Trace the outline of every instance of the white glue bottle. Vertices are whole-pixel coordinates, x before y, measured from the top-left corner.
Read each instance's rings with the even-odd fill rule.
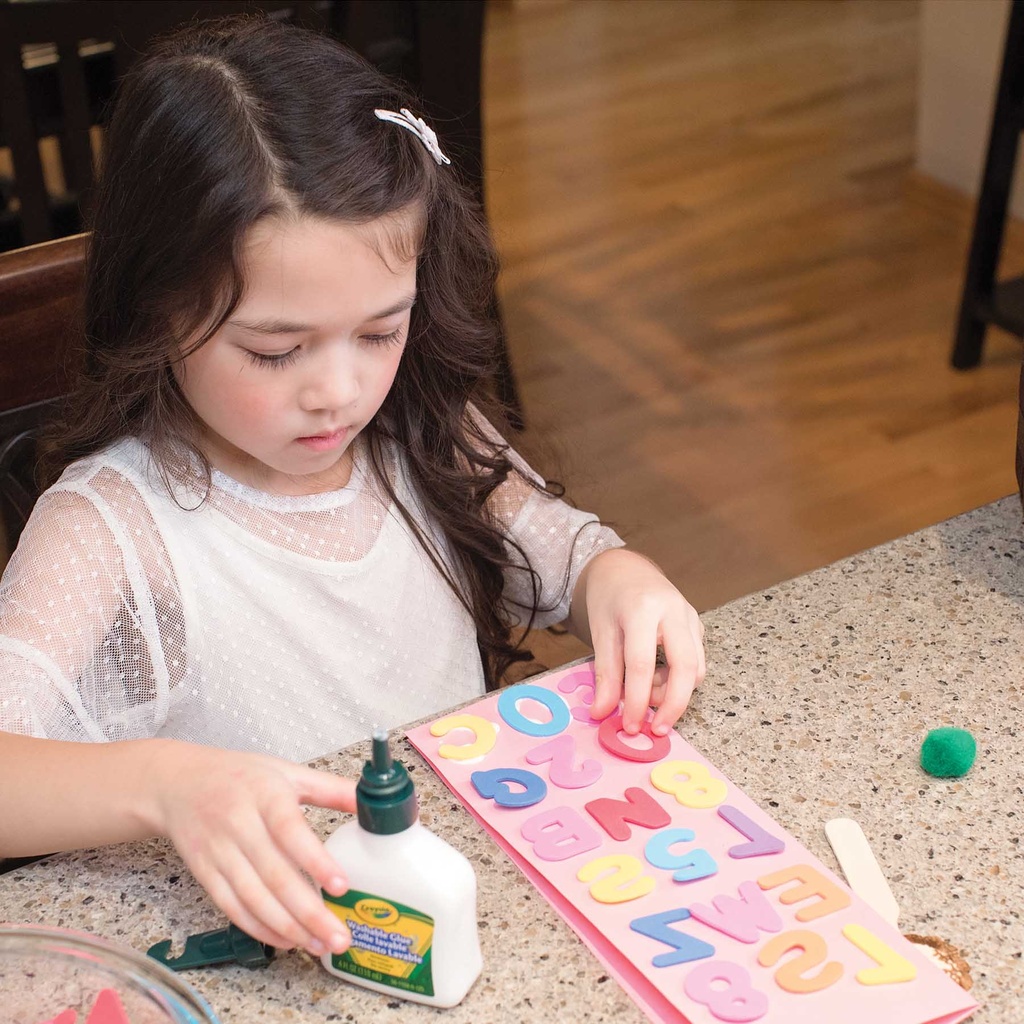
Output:
[[[420,824],[415,789],[403,765],[391,757],[386,732],[376,729],[372,741],[372,760],[366,762],[356,790],[357,820],[343,824],[326,840],[326,849],[342,868],[350,887],[341,897],[322,892],[327,906],[349,927],[353,943],[344,954],[325,953],[321,962],[328,971],[351,982],[388,995],[440,1007],[452,1007],[462,1000],[483,968],[477,930],[475,873],[467,858]]]

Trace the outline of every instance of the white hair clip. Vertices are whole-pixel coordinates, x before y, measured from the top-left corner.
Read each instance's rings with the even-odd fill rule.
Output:
[[[377,118],[400,126],[415,134],[421,141],[437,164],[450,164],[451,160],[441,151],[436,134],[425,122],[422,118],[417,118],[406,108],[402,108],[400,113],[384,109],[375,109],[374,113]]]

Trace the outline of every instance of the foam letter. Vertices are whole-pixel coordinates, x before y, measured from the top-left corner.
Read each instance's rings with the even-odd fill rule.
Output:
[[[590,814],[615,841],[626,841],[632,836],[627,822],[651,829],[662,828],[671,822],[671,816],[648,792],[637,787],[631,787],[625,790],[625,800],[602,798],[588,802],[584,807]]]
[[[527,762],[533,765],[550,762],[549,779],[555,785],[564,789],[575,789],[584,788],[591,785],[599,779],[603,773],[603,767],[599,761],[592,759],[584,759],[578,770],[573,768],[575,756],[575,738],[569,734],[563,734],[552,739],[543,744],[532,749],[525,756]]]
[[[531,684],[519,684],[502,691],[497,702],[498,710],[502,718],[510,727],[523,734],[535,737],[550,737],[562,732],[570,725],[570,715],[567,705],[558,695],[542,687]],[[531,699],[544,705],[552,713],[550,721],[543,723],[535,722],[525,717],[518,709],[518,702],[525,699]]]
[[[596,901],[606,904],[613,904],[631,901],[646,895],[655,888],[655,880],[649,876],[643,875],[643,864],[639,859],[629,855],[620,854],[601,857],[589,862],[581,867],[577,875],[580,881],[593,883],[590,887],[590,894]],[[608,871],[613,872],[609,876],[603,877]]]
[[[866,928],[857,924],[848,924],[841,930],[847,939],[879,965],[877,968],[863,969],[856,974],[856,980],[861,984],[868,986],[906,982],[914,980],[916,976],[916,967],[897,953]]]
[[[653,786],[661,791],[675,796],[678,803],[693,809],[703,809],[713,807],[725,800],[728,790],[724,781],[711,776],[707,768],[698,762],[683,760],[674,760],[658,765],[651,771],[650,780]],[[683,776],[681,782],[678,776]]]
[[[706,925],[744,943],[753,943],[759,939],[759,930],[775,933],[781,931],[782,921],[756,884],[746,880],[738,885],[739,900],[726,895],[715,896],[712,900],[712,906],[698,903],[690,906],[691,916]]]
[[[690,912],[685,908],[678,908],[635,919],[629,923],[632,930],[672,947],[673,951],[655,955],[651,962],[654,967],[665,967],[706,958],[715,955],[715,947],[684,932],[668,927],[674,923],[690,918]]]
[[[570,674],[559,681],[557,685],[559,692],[567,694],[583,689],[579,697],[580,703],[570,709],[572,718],[588,726],[598,726],[601,720],[593,719],[590,714],[589,709],[593,702],[595,694],[596,684],[593,665],[588,665]]]
[[[850,905],[851,899],[848,894],[809,865],[793,865],[758,879],[758,884],[764,891],[792,881],[804,883],[779,895],[781,904],[788,905],[813,897],[820,897],[821,902],[801,909],[795,914],[797,921],[804,923],[843,909]]]
[[[686,978],[683,986],[685,994],[696,1002],[705,1005],[714,1017],[729,1024],[745,1024],[763,1017],[768,1009],[768,1000],[766,996],[752,987],[749,973],[740,965],[727,961],[713,961],[694,968]],[[717,988],[718,983],[724,984],[726,988]]]
[[[768,833],[737,808],[730,805],[724,805],[718,808],[718,815],[752,842],[731,847],[727,852],[730,858],[739,859],[776,854],[785,851],[785,842]]]
[[[477,771],[472,773],[470,781],[479,794],[486,799],[493,799],[498,806],[509,808],[525,808],[541,802],[547,794],[547,785],[539,776],[526,770],[513,768],[499,768],[486,771]],[[514,783],[524,787],[523,791],[513,791],[507,783]]]
[[[694,881],[717,874],[717,864],[705,849],[696,849],[683,854],[671,853],[671,847],[678,843],[689,842],[695,838],[695,834],[689,829],[675,828],[660,832],[650,838],[645,847],[645,857],[653,866],[666,870],[674,870],[673,879],[682,883]]]
[[[468,760],[486,755],[495,745],[497,734],[495,724],[479,716],[468,714],[456,714],[438,720],[429,727],[432,736],[441,737],[460,729],[465,729],[473,732],[473,741],[467,744],[440,744],[438,751],[439,757],[455,760]]]
[[[622,729],[622,714],[617,712],[601,722],[598,733],[599,742],[608,752],[624,760],[646,763],[661,760],[671,749],[671,741],[669,735],[661,736],[653,734],[650,730],[650,722],[644,722],[641,727],[640,734],[650,739],[652,744],[650,748],[638,749],[624,742],[619,735]]]
[[[559,807],[537,814],[522,824],[521,833],[524,839],[533,844],[535,857],[549,861],[562,861],[600,847],[602,841],[598,832],[594,829],[575,811],[568,807]]]
[[[824,962],[828,952],[826,941],[820,934],[807,930],[790,930],[771,939],[760,949],[757,960],[760,966],[771,968],[789,952],[799,949],[802,953],[778,969],[773,978],[784,991],[796,994],[808,994],[828,988],[839,980],[843,973],[842,965],[834,961],[828,962],[815,977],[804,977],[804,973]]]

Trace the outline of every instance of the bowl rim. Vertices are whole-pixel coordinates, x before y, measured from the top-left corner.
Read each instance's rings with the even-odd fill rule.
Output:
[[[155,983],[165,992],[159,993],[175,999],[189,1015],[200,1014],[198,1018],[185,1018],[195,1024],[220,1024],[219,1019],[205,998],[163,963],[133,948],[86,931],[42,924],[0,922],[0,958],[9,951],[61,954],[80,960],[97,960],[102,957],[105,964],[116,967],[118,960],[130,973],[131,979],[140,983]]]

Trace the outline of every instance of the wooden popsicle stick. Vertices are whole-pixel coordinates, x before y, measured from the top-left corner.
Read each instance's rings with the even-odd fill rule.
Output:
[[[852,890],[889,924],[897,927],[899,916],[899,906],[859,824],[848,817],[829,820],[825,825],[826,835]]]

